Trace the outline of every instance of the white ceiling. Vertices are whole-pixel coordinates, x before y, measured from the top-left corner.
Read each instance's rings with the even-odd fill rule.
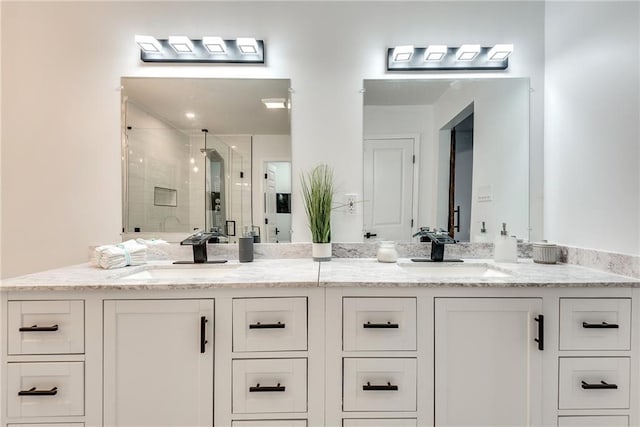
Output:
[[[280,98],[289,99],[290,80],[286,79],[219,79],[197,78],[122,78],[123,96],[127,96],[129,100],[153,115],[163,119],[179,129],[190,130],[207,128],[211,134],[226,135],[239,134],[290,135],[290,109],[266,109],[261,100],[267,98]],[[185,115],[188,111],[195,114],[195,119],[188,119]]]
[[[365,91],[364,96],[364,105],[376,105],[380,106],[403,105],[431,105],[448,89],[455,80],[415,80],[366,80],[364,84]]]

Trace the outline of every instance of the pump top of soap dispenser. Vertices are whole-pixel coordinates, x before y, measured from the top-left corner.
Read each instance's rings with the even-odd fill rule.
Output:
[[[507,227],[506,229],[506,224],[504,221],[502,224],[502,229],[500,233],[501,236],[508,236]]]

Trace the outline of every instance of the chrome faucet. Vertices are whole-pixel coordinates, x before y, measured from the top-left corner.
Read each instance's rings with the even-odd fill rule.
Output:
[[[207,243],[213,242],[217,243],[218,237],[226,237],[224,234],[217,230],[210,232],[206,232],[199,230],[179,243],[182,245],[188,245],[192,246],[193,254],[193,261],[175,261],[174,264],[191,264],[214,263],[224,263],[228,260],[208,260],[207,249]]]
[[[420,237],[420,242],[427,242],[431,241],[431,254],[430,259],[422,258],[412,258],[412,261],[417,262],[462,262],[462,259],[444,259],[444,249],[446,244],[453,244],[457,243],[445,230],[431,229],[428,227],[420,227],[418,231],[412,237]]]

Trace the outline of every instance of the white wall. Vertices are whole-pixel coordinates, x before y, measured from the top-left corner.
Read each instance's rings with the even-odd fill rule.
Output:
[[[2,2],[2,123],[2,219],[3,273],[4,277],[87,260],[87,245],[118,240],[121,228],[120,161],[120,76],[180,76],[290,78],[292,85],[292,156],[294,177],[322,161],[334,166],[341,193],[362,191],[362,79],[390,77],[384,70],[385,48],[399,44],[439,41],[454,45],[470,42],[485,44],[512,42],[516,48],[506,72],[467,73],[463,76],[530,76],[535,93],[532,102],[532,151],[535,212],[541,199],[544,50],[544,2],[491,2],[143,2]],[[135,34],[203,36],[212,32],[227,37],[251,35],[266,40],[267,66],[144,65],[139,59],[139,51],[133,42]],[[363,218],[343,215],[334,220],[332,235],[335,241],[359,241]],[[310,237],[299,198],[293,198],[293,241],[310,241]],[[55,245],[57,250],[37,259],[31,256],[35,240]],[[41,50],[42,39],[56,48]],[[298,194],[299,183],[294,179],[293,194]],[[50,190],[42,194],[43,182]]]
[[[551,2],[547,4],[546,15],[545,151],[545,200],[544,205],[545,239],[569,245],[640,255],[640,94],[640,55],[639,51],[640,3],[636,2]]]

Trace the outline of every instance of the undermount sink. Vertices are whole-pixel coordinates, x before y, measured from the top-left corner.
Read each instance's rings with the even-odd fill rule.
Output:
[[[471,264],[459,263],[451,264],[447,263],[421,262],[412,262],[410,263],[399,263],[398,266],[408,273],[431,278],[490,278],[511,277],[509,273],[493,268],[485,264]]]
[[[233,271],[241,265],[238,264],[187,264],[183,265],[176,265],[157,267],[130,274],[122,277],[120,279],[133,280],[168,279],[200,279],[215,278],[223,276]]]

